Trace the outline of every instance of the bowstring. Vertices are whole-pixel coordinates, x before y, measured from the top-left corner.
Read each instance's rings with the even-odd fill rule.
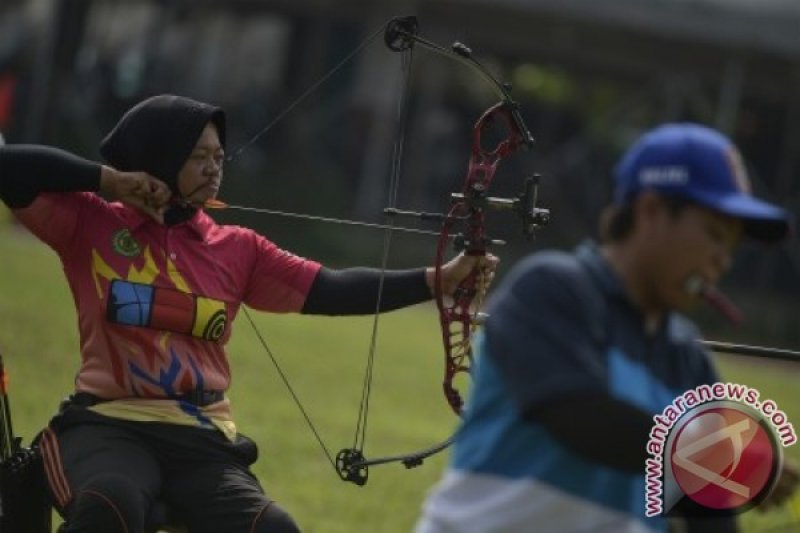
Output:
[[[320,446],[324,454],[334,470],[337,470],[336,463],[329,449],[304,406],[294,388],[291,384],[277,357],[269,346],[264,336],[258,328],[246,305],[241,305],[240,308],[262,347],[267,354],[272,364],[300,412],[304,419],[306,424]],[[209,262],[212,266],[220,280],[224,278],[222,268],[208,247],[208,243],[204,240],[209,251]]]
[[[226,158],[227,163],[233,161],[265,134],[288,115],[310,95],[314,92],[337,72],[385,31],[385,23],[372,33],[353,50],[300,95],[263,128]],[[296,392],[292,386],[277,357],[270,348],[264,336],[256,325],[246,306],[240,308],[273,365],[308,426],[334,470],[338,470],[336,462]],[[380,295],[382,291],[385,267],[380,282],[379,300],[376,308],[380,309]],[[218,275],[222,275],[220,266],[216,264],[216,259],[212,257],[212,263]],[[377,329],[377,325],[373,325],[373,337]],[[388,250],[383,255],[388,258]],[[371,381],[371,362],[369,369]],[[395,164],[393,160],[393,169]]]
[[[367,425],[378,333],[378,327],[386,272],[388,264],[394,227],[394,217],[388,217],[384,237],[377,297],[365,373],[363,381],[361,398],[353,442],[353,450],[362,451],[366,444]],[[398,196],[407,123],[408,100],[410,91],[410,73],[413,56],[413,45],[407,52],[401,55],[401,69],[403,76],[400,93],[397,103],[395,121],[396,133],[393,148],[388,196],[388,207],[396,207]]]
[[[264,337],[256,325],[246,306],[241,306],[242,312],[253,329],[258,339],[268,355],[281,380],[286,387],[289,393],[305,420],[307,425],[317,441],[334,470],[337,470],[336,463],[329,449],[325,443],[307,411],[304,407],[298,395],[292,386],[282,367],[268,345]]]
[[[298,97],[291,102],[285,109],[280,112],[264,127],[252,137],[238,148],[232,152],[232,155],[227,158],[227,161],[232,161],[281,121],[288,115],[301,103],[347,64],[364,49],[371,44],[376,38],[384,33],[385,29],[385,23],[384,23],[359,44],[356,48],[349,53],[340,61],[324,74],[320,79],[315,82]]]

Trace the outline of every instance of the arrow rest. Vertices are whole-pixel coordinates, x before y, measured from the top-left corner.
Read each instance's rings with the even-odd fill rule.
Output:
[[[468,249],[475,247],[474,243],[468,239],[469,238],[460,233],[452,236],[451,237],[453,241],[453,250],[457,253],[464,251],[468,251]],[[492,247],[505,246],[507,242],[501,239],[496,239],[486,238],[480,243],[478,243],[478,246],[482,246],[486,248]]]

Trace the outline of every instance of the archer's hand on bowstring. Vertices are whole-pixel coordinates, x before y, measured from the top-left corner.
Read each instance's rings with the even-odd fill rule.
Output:
[[[462,281],[466,278],[477,268],[479,273],[475,285],[480,289],[486,291],[493,281],[499,258],[491,254],[483,256],[472,256],[462,253],[457,256],[442,266],[441,271],[442,291],[444,295],[451,296]],[[426,280],[432,294],[434,294],[434,279],[435,275],[433,266],[426,269]]]
[[[158,222],[163,223],[163,215],[167,208],[171,193],[169,187],[163,182],[144,172],[123,172],[104,165],[101,172],[100,190],[112,199],[140,210]]]

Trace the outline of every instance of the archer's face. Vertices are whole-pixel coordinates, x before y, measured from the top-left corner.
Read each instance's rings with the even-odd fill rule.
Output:
[[[645,227],[651,275],[650,280],[650,296],[660,307],[685,311],[697,304],[698,296],[687,290],[687,284],[691,278],[699,278],[704,284],[716,285],[731,266],[733,252],[742,232],[742,221],[696,205],[690,205],[678,213],[671,213],[663,203],[660,209],[656,208]]]
[[[224,152],[220,142],[217,130],[213,124],[209,122],[205,127],[191,153],[178,174],[178,189],[185,200],[194,205],[203,205],[206,201],[216,198],[222,180],[223,172],[222,168],[224,157]]]

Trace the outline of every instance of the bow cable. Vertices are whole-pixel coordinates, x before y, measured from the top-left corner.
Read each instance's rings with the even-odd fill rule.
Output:
[[[303,101],[314,92],[385,31],[383,23],[380,28],[373,32],[342,60],[324,74],[318,81],[313,84],[291,103],[263,128],[226,158],[226,162],[232,162],[296,108]],[[322,438],[313,421],[290,382],[280,363],[257,326],[246,306],[241,306],[242,311],[262,347],[265,351],[305,421],[332,467],[338,471],[336,463],[329,449]],[[208,203],[207,207],[214,208],[230,207],[223,202],[215,201]],[[212,258],[212,263],[218,274],[222,274],[219,266]],[[239,209],[254,209],[252,208],[243,208]]]
[[[356,453],[363,459],[362,451],[366,444],[367,425],[377,342],[379,321],[383,291],[394,229],[394,218],[387,216],[389,222],[385,225],[383,249],[381,260],[381,270],[370,342],[362,388],[362,393],[353,442],[351,450],[342,450],[337,458],[337,470],[344,479],[350,474],[343,456]],[[395,124],[396,133],[393,149],[388,197],[388,205],[393,208],[397,206],[400,181],[402,174],[402,164],[407,123],[408,98],[410,93],[410,72],[413,56],[413,49],[409,49],[401,58],[403,80],[396,107]],[[350,459],[356,458],[350,455]]]
[[[232,153],[226,160],[230,162],[236,159],[247,149],[288,115],[301,103],[360,53],[378,37],[384,33],[385,24],[380,24],[382,25],[360,43],[340,61],[325,73],[320,79],[315,82],[298,97],[291,102],[287,107],[276,115],[269,123]]]

